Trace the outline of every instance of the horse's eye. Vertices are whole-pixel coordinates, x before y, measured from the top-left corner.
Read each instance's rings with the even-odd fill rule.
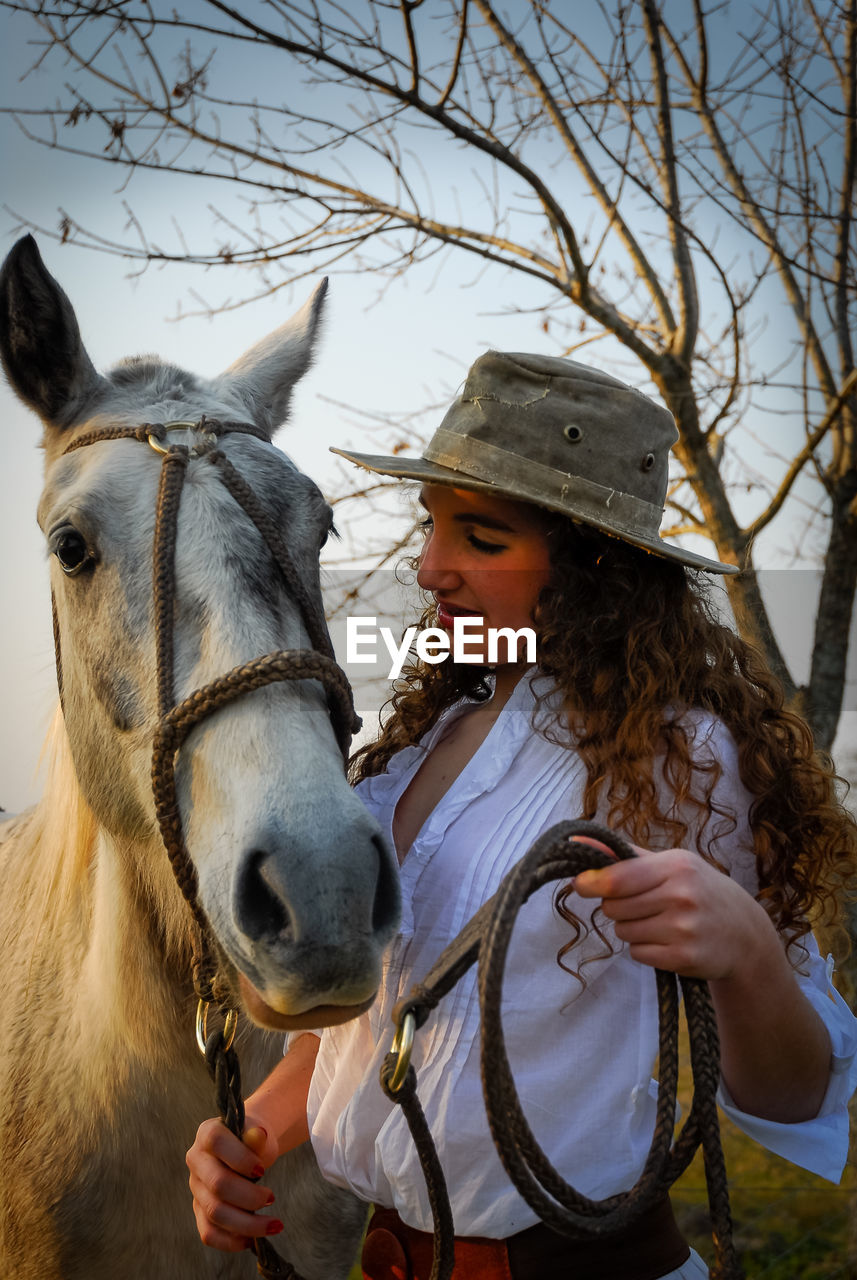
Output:
[[[64,572],[69,576],[73,576],[92,560],[92,556],[82,535],[74,530],[67,530],[58,537],[54,548],[54,552]]]

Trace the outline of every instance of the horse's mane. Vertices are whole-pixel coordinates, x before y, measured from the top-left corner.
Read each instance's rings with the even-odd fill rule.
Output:
[[[33,909],[31,923],[39,935],[32,953],[36,956],[52,931],[71,929],[76,935],[81,921],[92,919],[97,861],[104,856],[104,830],[86,800],[78,782],[62,711],[58,706],[43,745],[41,759],[46,767],[46,782],[42,798],[36,806],[14,822],[9,838],[14,844],[13,858],[18,873],[26,882],[27,895]],[[144,928],[151,926],[160,955],[178,963],[183,972],[190,965],[190,915],[170,873],[166,857],[153,865],[151,859],[128,857],[128,843],[112,841],[120,860],[116,864],[125,880],[127,893],[138,898]]]
[[[98,823],[82,793],[76,776],[62,711],[58,704],[39,757],[47,767],[46,783],[42,797],[29,816],[19,838],[34,853],[38,847],[41,856],[31,858],[33,873],[32,889],[35,893],[42,887],[45,892],[46,912],[51,901],[63,901],[65,895],[73,893],[87,877],[96,846]]]

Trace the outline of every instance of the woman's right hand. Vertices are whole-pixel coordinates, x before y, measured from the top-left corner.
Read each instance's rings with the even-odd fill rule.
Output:
[[[277,1218],[257,1212],[273,1205],[274,1195],[270,1188],[257,1181],[278,1156],[277,1147],[262,1127],[253,1125],[249,1117],[243,1140],[238,1139],[219,1119],[210,1119],[200,1125],[193,1145],[187,1153],[186,1162],[190,1172],[189,1180],[197,1229],[203,1244],[228,1252],[238,1252],[251,1246],[252,1238],[279,1234],[284,1226]]]

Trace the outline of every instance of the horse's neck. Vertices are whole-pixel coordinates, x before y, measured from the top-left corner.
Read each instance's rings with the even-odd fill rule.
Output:
[[[174,885],[165,878],[166,854],[159,839],[143,842],[119,841],[99,830],[90,883],[90,922],[87,954],[82,967],[81,1000],[98,1003],[102,1018],[108,1011],[118,1036],[148,1035],[152,1018],[171,1021],[190,998],[192,988],[187,911]]]
[[[62,721],[58,716],[50,738],[51,761],[44,795],[21,835],[28,845],[30,886],[42,902],[41,950],[58,977],[67,1007],[79,1009],[82,1024],[125,1039],[143,1029],[152,1017],[170,1023],[178,1006],[190,1000],[189,915],[170,871],[166,853],[158,836],[137,840],[116,838],[100,827],[79,790]]]

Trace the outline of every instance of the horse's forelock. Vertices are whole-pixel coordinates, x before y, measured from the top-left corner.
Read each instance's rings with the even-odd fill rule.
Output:
[[[139,426],[142,422],[196,421],[204,414],[209,418],[248,420],[248,416],[258,420],[255,414],[248,415],[248,402],[230,384],[198,377],[177,366],[161,360],[157,355],[146,354],[129,358],[118,363],[103,380],[97,404],[93,405],[88,419],[79,419],[74,426],[97,431],[101,426],[123,424]]]
[[[177,366],[162,361],[156,354],[143,354],[122,360],[109,372],[108,379],[116,387],[144,387],[155,395],[164,395],[170,391],[185,392],[200,389],[200,379]]]

